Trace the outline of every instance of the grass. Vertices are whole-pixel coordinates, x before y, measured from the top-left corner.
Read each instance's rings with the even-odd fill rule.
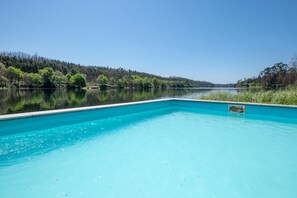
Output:
[[[208,95],[204,96],[202,96],[197,99],[210,100],[230,101],[241,102],[263,103],[275,104],[296,105],[297,105],[297,85],[291,85],[293,86],[289,86],[284,89],[277,90],[261,91],[246,91],[240,92],[236,94],[233,94],[225,92],[220,92],[212,93]]]

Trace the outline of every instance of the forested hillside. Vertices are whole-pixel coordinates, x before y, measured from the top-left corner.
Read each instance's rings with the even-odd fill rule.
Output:
[[[178,77],[168,77],[168,78],[142,72],[128,70],[121,68],[114,68],[98,66],[86,66],[62,61],[49,59],[35,55],[32,56],[21,52],[2,52],[0,55],[0,86],[31,87],[42,87],[46,88],[63,87],[83,87],[87,85],[97,85],[103,88],[111,87],[122,88],[127,87],[148,88],[185,87],[213,87],[214,85],[209,82],[199,81]]]
[[[277,63],[270,67],[266,67],[263,71],[260,72],[258,76],[250,78],[246,78],[238,81],[236,86],[239,87],[259,88],[268,89],[276,89],[283,88],[289,85],[296,84],[297,82],[297,54],[292,60],[290,64],[286,64],[281,62]]]

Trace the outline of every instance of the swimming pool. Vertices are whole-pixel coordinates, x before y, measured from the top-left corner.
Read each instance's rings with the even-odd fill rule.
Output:
[[[18,115],[19,119],[12,116],[0,117],[11,120],[0,120],[0,196],[5,198],[18,197],[176,197],[297,197],[297,107],[285,107],[245,104],[245,113],[241,114],[227,112],[229,103],[209,102],[169,99],[149,102],[137,103],[76,110],[57,114],[40,113]]]

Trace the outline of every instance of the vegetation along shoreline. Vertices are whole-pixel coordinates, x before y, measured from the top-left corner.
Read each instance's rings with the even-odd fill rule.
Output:
[[[292,60],[292,61],[289,65],[281,62],[277,63],[270,67],[266,67],[263,71],[260,72],[258,76],[237,81],[236,87],[241,88],[246,88],[241,91],[235,94],[224,92],[217,92],[206,95],[197,98],[207,100],[233,101],[238,102],[267,103],[274,104],[297,105],[297,54]]]
[[[35,55],[33,56],[20,52],[2,52],[0,55],[0,87],[9,87],[20,88],[24,87],[31,88],[80,88],[88,86],[98,86],[102,89],[111,88],[162,88],[164,89],[170,87],[212,87],[216,86],[212,83],[204,81],[197,81],[180,77],[163,77],[156,75],[136,71],[128,70],[121,68],[113,68],[97,66],[84,66],[77,64],[56,60],[49,59]]]

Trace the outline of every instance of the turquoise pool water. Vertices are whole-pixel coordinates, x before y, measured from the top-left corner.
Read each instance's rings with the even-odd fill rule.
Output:
[[[278,197],[297,198],[297,108],[266,107],[247,105],[245,115],[228,114],[227,108],[228,104],[178,101],[166,101],[143,104],[38,117],[5,121],[0,121],[0,197],[6,198],[15,197],[29,198],[42,197],[156,197],[226,197],[230,198],[237,197],[249,198]]]

